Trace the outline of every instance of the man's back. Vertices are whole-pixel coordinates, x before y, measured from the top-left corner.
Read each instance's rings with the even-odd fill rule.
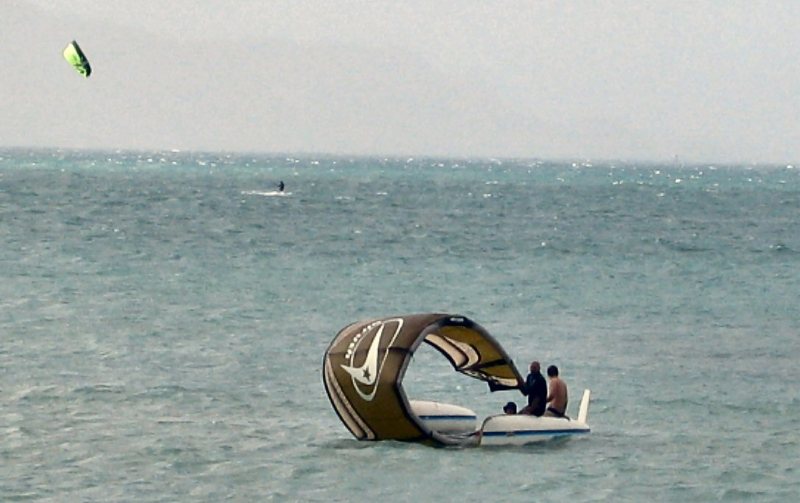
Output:
[[[527,376],[526,383],[528,398],[528,403],[529,413],[539,417],[544,414],[546,406],[547,386],[544,378],[540,372],[532,372]]]
[[[566,383],[558,376],[550,377],[550,391],[548,399],[549,407],[561,414],[565,414],[568,401],[568,395]]]

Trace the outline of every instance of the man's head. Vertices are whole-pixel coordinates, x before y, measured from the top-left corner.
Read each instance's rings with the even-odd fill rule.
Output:
[[[507,402],[503,408],[504,413],[509,414],[516,414],[517,412],[517,407],[515,402]]]
[[[559,374],[558,368],[554,365],[552,365],[548,367],[547,371],[547,375],[550,377],[557,377]]]
[[[535,373],[540,372],[540,364],[539,362],[534,360],[530,364],[530,371],[531,373]]]

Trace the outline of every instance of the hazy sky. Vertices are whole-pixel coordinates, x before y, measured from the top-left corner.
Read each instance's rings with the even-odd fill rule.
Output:
[[[800,1],[655,1],[289,0],[0,0],[0,40],[4,47],[0,77],[0,146],[46,146],[73,148],[214,150],[253,152],[657,160],[671,160],[677,155],[684,161],[797,163],[800,153]],[[63,46],[74,37],[92,63],[94,75],[84,80],[61,57]]]

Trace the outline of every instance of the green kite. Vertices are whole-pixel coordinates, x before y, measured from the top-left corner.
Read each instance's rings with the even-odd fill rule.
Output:
[[[67,62],[71,64],[77,72],[87,78],[91,75],[91,67],[87,59],[82,51],[76,41],[73,40],[64,48],[63,55]]]

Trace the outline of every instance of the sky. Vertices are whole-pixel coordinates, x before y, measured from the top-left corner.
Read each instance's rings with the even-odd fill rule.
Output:
[[[4,47],[0,77],[0,147],[54,147],[71,149],[184,150],[302,154],[665,161],[733,163],[798,163],[800,151],[800,2],[793,0],[599,1],[351,0],[0,0],[0,41]],[[93,75],[85,80],[65,62],[60,52],[72,38],[78,41],[93,66]]]

